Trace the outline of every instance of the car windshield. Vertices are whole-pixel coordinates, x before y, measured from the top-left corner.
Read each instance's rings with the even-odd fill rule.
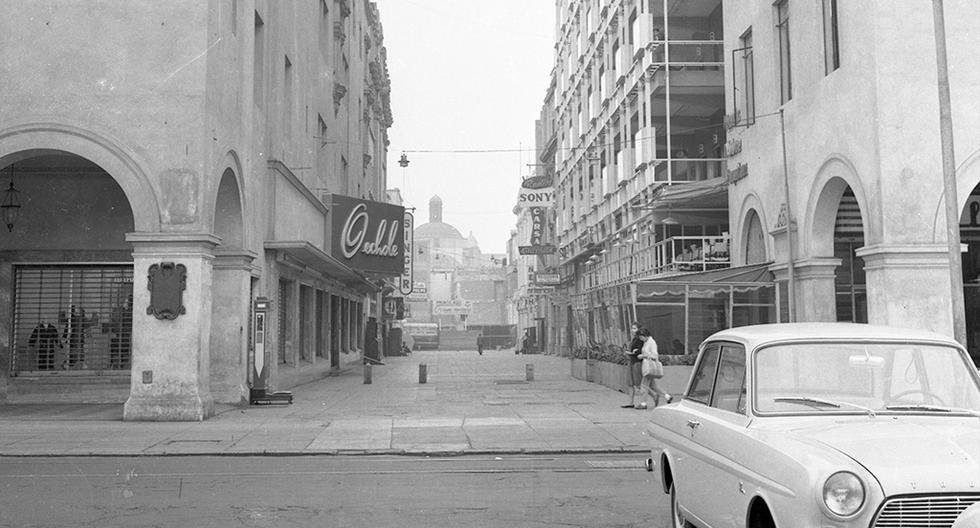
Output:
[[[980,414],[980,388],[974,368],[964,353],[952,347],[930,344],[856,343],[803,343],[770,346],[757,351],[754,357],[754,406],[758,413],[885,413]]]

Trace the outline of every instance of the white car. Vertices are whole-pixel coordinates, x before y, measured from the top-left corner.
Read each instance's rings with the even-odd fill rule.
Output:
[[[652,411],[648,431],[653,443],[648,467],[659,474],[663,491],[671,496],[672,524],[675,528],[807,528],[943,528],[980,527],[980,375],[962,346],[945,336],[927,332],[851,323],[797,323],[740,327],[716,333],[703,342],[685,396]]]

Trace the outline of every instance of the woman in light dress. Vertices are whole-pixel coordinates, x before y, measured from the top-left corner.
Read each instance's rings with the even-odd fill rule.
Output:
[[[653,396],[654,406],[658,406],[662,395],[668,404],[672,402],[672,396],[657,386],[656,378],[651,375],[643,375],[642,378],[640,394],[641,394],[642,401],[634,407],[638,409],[647,409],[646,395]],[[659,360],[659,356],[656,342],[648,330],[642,327],[638,333],[640,337],[644,342],[639,357],[644,360]]]

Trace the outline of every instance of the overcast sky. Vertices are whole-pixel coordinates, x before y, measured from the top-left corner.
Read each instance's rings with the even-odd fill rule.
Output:
[[[428,221],[428,201],[435,193],[444,201],[444,221],[456,227],[466,237],[472,231],[484,253],[502,253],[517,218],[512,213],[522,175],[528,175],[534,162],[534,123],[540,114],[553,63],[555,1],[551,0],[376,0],[382,20],[392,94],[393,126],[389,129],[388,188],[402,188],[407,207],[415,207],[416,226]],[[411,164],[404,170],[397,163],[404,150]],[[453,152],[472,150],[507,150],[503,152],[475,153]]]

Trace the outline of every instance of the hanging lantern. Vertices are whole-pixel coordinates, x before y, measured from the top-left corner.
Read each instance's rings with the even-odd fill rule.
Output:
[[[398,162],[399,166],[403,168],[407,167],[409,164],[409,159],[408,159],[406,154],[403,152]]]
[[[8,228],[8,232],[12,232],[13,227],[18,218],[21,206],[20,197],[20,191],[14,187],[13,178],[13,171],[11,167],[11,179],[9,187],[4,193],[3,199],[0,203],[0,212],[2,212],[2,219]]]

